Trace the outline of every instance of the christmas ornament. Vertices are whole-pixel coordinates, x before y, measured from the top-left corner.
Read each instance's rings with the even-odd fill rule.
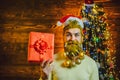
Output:
[[[84,54],[85,54],[83,50],[81,53],[80,51],[78,55],[72,55],[68,53],[69,52],[64,53],[64,55],[66,58],[66,60],[62,63],[62,67],[71,68],[77,66],[75,65],[79,65],[84,58]],[[73,52],[73,54],[74,54],[74,53]]]
[[[85,0],[85,6],[93,6],[94,5],[94,1],[92,0]]]
[[[93,0],[85,0],[85,4],[93,4],[94,3]]]

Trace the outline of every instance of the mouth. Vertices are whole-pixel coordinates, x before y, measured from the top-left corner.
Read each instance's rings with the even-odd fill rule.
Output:
[[[69,45],[73,45],[75,43],[71,42],[69,43],[67,44]]]
[[[66,43],[65,41],[65,46],[64,47],[70,46],[68,47],[72,46],[70,47],[79,46],[79,43],[75,41],[67,41]]]
[[[69,42],[68,45],[77,45],[77,43],[71,42]]]

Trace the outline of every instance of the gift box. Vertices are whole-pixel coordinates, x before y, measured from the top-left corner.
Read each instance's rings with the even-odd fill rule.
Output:
[[[53,60],[54,48],[54,34],[50,33],[46,33],[36,32],[30,32],[29,38],[28,49],[28,61],[39,62],[40,62],[44,60]]]

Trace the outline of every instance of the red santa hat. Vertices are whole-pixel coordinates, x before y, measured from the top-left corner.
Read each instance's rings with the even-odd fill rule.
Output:
[[[62,25],[67,26],[68,25],[70,21],[72,21],[76,20],[78,22],[78,26],[79,24],[83,29],[84,25],[83,27],[83,22],[80,16],[78,17],[79,16],[68,15],[63,17],[60,19],[61,20],[57,22],[57,26],[61,26]]]

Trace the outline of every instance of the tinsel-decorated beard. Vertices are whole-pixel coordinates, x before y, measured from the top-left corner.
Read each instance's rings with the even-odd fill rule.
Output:
[[[73,59],[72,58],[79,55],[81,53],[79,52],[83,52],[82,51],[81,43],[80,43],[77,41],[67,41],[66,43],[65,41],[64,49],[66,53],[66,55],[69,59]]]
[[[84,51],[82,49],[81,44],[77,41],[69,41],[65,42],[65,43],[64,47],[66,59],[65,60],[62,64],[63,67],[70,68],[76,66],[76,65],[81,63],[81,60],[85,59],[84,58]]]

